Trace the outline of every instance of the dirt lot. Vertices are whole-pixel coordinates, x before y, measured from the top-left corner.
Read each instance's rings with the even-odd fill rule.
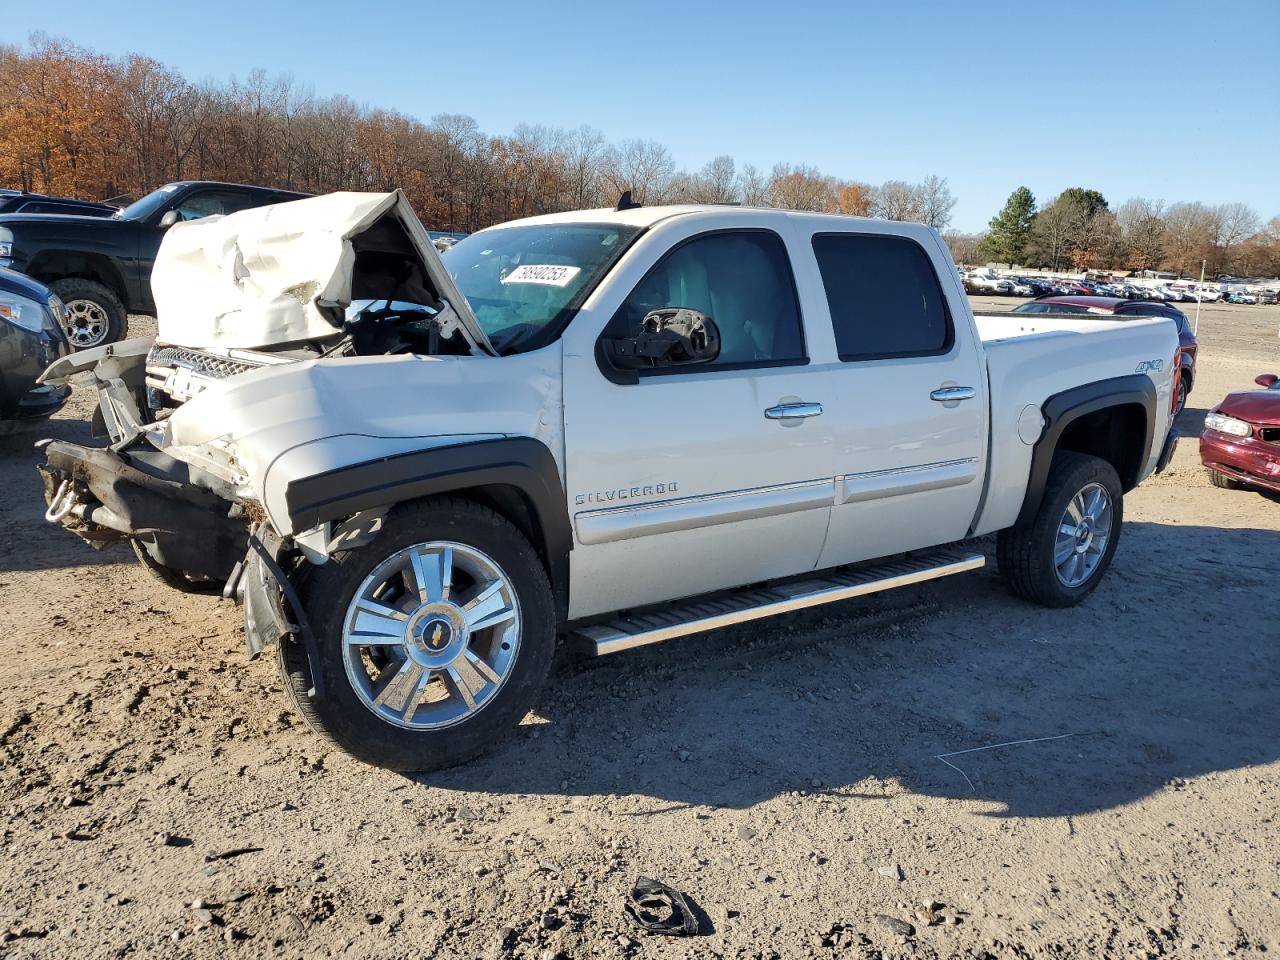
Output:
[[[1211,488],[1187,442],[1168,472],[1127,497],[1125,535],[1109,579],[1084,607],[1051,613],[1010,599],[993,571],[591,663],[563,656],[544,706],[492,757],[444,774],[416,779],[372,769],[326,747],[288,711],[272,658],[247,662],[238,610],[226,602],[167,591],[122,552],[99,554],[44,523],[29,436],[0,447],[0,957],[725,957],[1226,957],[1280,950],[1280,661],[1274,633],[1280,618],[1280,500]],[[1209,307],[1201,317],[1201,375],[1179,427],[1190,434],[1221,395],[1280,365],[1280,307]],[[628,927],[620,904],[638,874],[684,889],[705,913],[711,933],[691,940],[645,936]],[[83,439],[91,400],[81,397],[44,434]],[[939,904],[937,925],[916,917],[923,900]],[[906,937],[878,914],[913,924]]]

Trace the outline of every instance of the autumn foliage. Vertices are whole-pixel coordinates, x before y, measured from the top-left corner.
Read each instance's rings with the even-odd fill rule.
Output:
[[[194,84],[159,61],[138,54],[113,59],[60,40],[37,36],[24,48],[0,46],[0,185],[95,199],[136,198],[165,183],[182,179],[206,179],[259,184],[312,192],[404,189],[426,224],[434,228],[469,231],[514,217],[613,204],[625,189],[639,202],[732,202],[923,221],[943,228],[955,203],[943,179],[932,177],[917,186],[894,181],[881,187],[833,178],[810,167],[779,164],[766,174],[721,155],[693,173],[679,171],[665,145],[637,139],[611,144],[589,126],[567,131],[523,124],[507,136],[487,136],[470,117],[441,113],[427,122],[395,112],[361,105],[344,96],[318,98],[286,78],[272,78],[261,71],[222,84]]]

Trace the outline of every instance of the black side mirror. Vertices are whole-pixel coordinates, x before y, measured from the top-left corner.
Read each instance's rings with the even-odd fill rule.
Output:
[[[711,318],[700,312],[689,308],[666,308],[652,311],[643,318],[640,328],[634,336],[614,338],[610,343],[610,358],[617,368],[630,370],[706,363],[717,359],[721,348],[719,332]]]

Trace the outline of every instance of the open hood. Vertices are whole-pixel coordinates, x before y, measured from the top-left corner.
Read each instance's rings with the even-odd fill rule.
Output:
[[[441,334],[460,333],[474,353],[497,355],[451,277],[401,190],[388,193],[340,192],[176,224],[167,231],[153,268],[152,289],[157,310],[159,343],[198,349],[223,348],[252,349],[333,338],[341,330],[346,308],[355,299],[391,299],[438,307]]]

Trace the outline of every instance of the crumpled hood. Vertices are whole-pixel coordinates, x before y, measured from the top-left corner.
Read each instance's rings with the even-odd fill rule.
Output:
[[[224,348],[252,349],[331,337],[340,329],[344,310],[354,298],[393,298],[428,304],[443,300],[442,333],[458,329],[475,353],[495,354],[462,293],[456,287],[402,191],[388,193],[340,192],[176,224],[167,231],[153,269],[151,283],[157,310],[157,342],[197,349]]]
[[[1218,408],[1220,413],[1251,423],[1266,426],[1280,426],[1280,389],[1263,389],[1235,392],[1227,395]]]

